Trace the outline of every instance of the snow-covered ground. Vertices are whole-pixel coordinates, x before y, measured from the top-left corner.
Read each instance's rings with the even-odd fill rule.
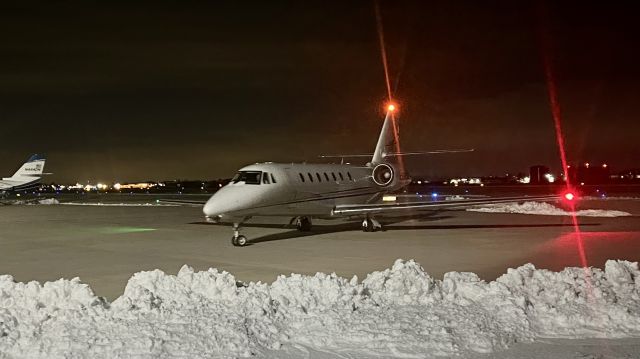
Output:
[[[631,214],[627,212],[615,210],[589,209],[580,210],[573,212],[562,209],[548,203],[540,202],[526,202],[519,204],[520,203],[500,204],[484,205],[468,209],[467,211],[483,212],[488,213],[506,213],[527,214],[540,215],[563,216],[573,216],[571,215],[590,217],[612,217],[631,216]]]
[[[616,201],[620,200],[631,201],[639,201],[640,197],[624,196],[613,196],[602,195],[598,196],[587,196],[581,197],[581,200],[600,200],[609,201],[611,200]]]
[[[198,272],[185,265],[175,277],[158,270],[137,273],[129,281],[123,295],[111,303],[94,295],[90,287],[76,279],[39,283],[16,283],[11,276],[0,276],[0,358],[27,357],[43,358],[70,357],[285,357],[303,356],[324,357],[428,357],[501,351],[516,343],[530,342],[542,338],[620,338],[640,336],[640,273],[637,263],[608,260],[605,269],[568,268],[560,272],[537,269],[529,264],[510,270],[495,281],[486,283],[472,273],[449,272],[440,280],[430,277],[416,262],[399,260],[389,269],[369,274],[364,280],[342,278],[332,274],[282,276],[270,285],[259,283],[239,284],[232,274],[214,269]]]

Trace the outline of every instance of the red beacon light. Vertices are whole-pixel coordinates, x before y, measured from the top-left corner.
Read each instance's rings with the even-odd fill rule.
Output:
[[[573,201],[576,197],[574,193],[570,192],[566,192],[563,196],[565,200],[569,201],[569,202]]]
[[[390,104],[387,106],[387,110],[390,112],[394,112],[396,110],[396,106],[394,104]]]

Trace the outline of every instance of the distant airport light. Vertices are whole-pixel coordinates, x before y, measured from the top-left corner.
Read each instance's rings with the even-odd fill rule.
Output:
[[[608,166],[606,163],[602,165],[603,168],[607,168]]]
[[[431,194],[432,198],[434,198],[434,199],[438,197],[438,193],[434,192]]]
[[[550,183],[554,183],[555,181],[555,176],[551,175],[553,174],[548,173],[543,176],[547,179],[547,181]]]
[[[383,201],[385,201],[392,202],[397,200],[397,197],[393,195],[387,195],[383,196]]]

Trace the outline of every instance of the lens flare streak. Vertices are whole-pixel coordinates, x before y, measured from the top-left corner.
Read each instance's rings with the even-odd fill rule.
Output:
[[[383,28],[381,11],[380,10],[379,3],[377,0],[374,2],[374,6],[376,19],[377,30],[381,52],[381,56],[384,70],[385,80],[387,90],[388,100],[391,101],[392,99],[392,95],[390,77],[386,51],[385,44]]]
[[[391,116],[394,140],[395,150],[398,153],[402,152],[400,148],[399,133],[398,125],[396,119],[395,113],[397,108],[393,103],[393,97],[391,87],[390,73],[385,45],[383,25],[379,2],[380,1],[376,0],[374,3],[377,30],[381,54],[381,58],[384,70],[385,82],[389,104],[386,109]],[[399,173],[401,174],[401,178],[407,175],[402,157],[397,157],[397,163],[399,167]]]
[[[543,59],[543,63],[548,95],[554,126],[557,144],[566,185],[566,189],[567,193],[573,193],[570,177],[568,171],[568,165],[564,134],[562,128],[561,109],[558,97],[558,92],[553,70],[551,55],[550,36],[549,32],[542,30]],[[591,273],[585,249],[584,242],[576,212],[576,203],[571,199],[568,204],[572,212],[571,219],[573,227],[575,242],[580,261],[585,273],[585,281],[587,285],[588,296],[592,297],[592,282]],[[546,15],[542,18],[546,20]]]

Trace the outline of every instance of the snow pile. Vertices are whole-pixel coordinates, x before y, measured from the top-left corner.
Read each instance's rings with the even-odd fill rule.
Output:
[[[123,295],[112,303],[96,297],[88,286],[75,279],[44,283],[15,283],[11,276],[0,276],[0,357],[220,357],[279,357],[308,350],[358,357],[403,357],[448,356],[473,352],[487,353],[508,347],[511,343],[534,340],[540,337],[564,337],[571,338],[640,336],[640,273],[637,262],[608,261],[605,269],[568,268],[560,272],[536,269],[530,264],[509,271],[495,281],[486,283],[472,273],[449,272],[442,281],[432,278],[416,262],[397,260],[391,269],[369,274],[362,282],[325,274],[280,276],[272,285],[260,283],[240,284],[231,274],[212,269],[198,273],[185,265],[175,277],[157,270],[137,273],[129,281]]]
[[[466,199],[467,198],[461,195],[453,195],[451,196],[447,196],[446,195],[445,200],[449,201],[462,200]]]
[[[44,205],[56,205],[61,203],[56,199],[54,198],[44,198],[46,199],[41,199],[37,201],[37,204]]]
[[[2,204],[13,205],[56,205],[61,203],[56,199],[54,198],[35,198],[37,199],[19,200],[17,200],[9,201]]]
[[[602,210],[592,209],[580,210],[573,212],[556,207],[548,203],[540,202],[523,202],[525,203],[494,204],[478,206],[476,207],[467,209],[467,211],[483,212],[488,213],[505,213],[528,214],[539,215],[562,216],[574,216],[572,215],[591,217],[610,217],[631,216],[631,214],[627,212],[614,210]]]

